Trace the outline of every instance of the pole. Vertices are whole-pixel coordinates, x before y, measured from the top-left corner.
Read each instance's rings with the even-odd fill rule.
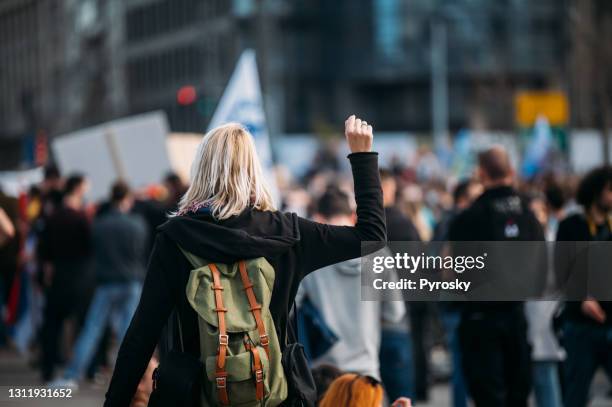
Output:
[[[434,144],[434,148],[440,148],[445,145],[448,135],[448,95],[447,50],[447,36],[445,23],[441,21],[434,21],[431,25],[431,99],[432,121],[432,129]]]

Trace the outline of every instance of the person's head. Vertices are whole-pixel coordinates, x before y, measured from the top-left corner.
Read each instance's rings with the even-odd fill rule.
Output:
[[[478,158],[478,177],[484,188],[490,188],[505,185],[507,186],[513,183],[515,173],[508,154],[505,148],[501,146],[494,146],[479,153]]]
[[[576,195],[576,199],[577,203],[584,207],[586,211],[596,210],[602,213],[606,213],[612,210],[612,166],[603,166],[592,170],[586,174],[580,183]]]
[[[312,374],[317,392],[317,402],[320,401],[327,391],[331,383],[337,378],[342,375],[342,371],[338,368],[332,365],[326,364],[322,364],[312,369]]]
[[[381,384],[376,380],[368,376],[363,376],[356,374],[344,374],[333,381],[320,402],[318,407],[336,407],[340,406],[347,407],[381,407],[383,399],[383,389]]]
[[[397,193],[397,182],[393,173],[386,169],[381,169],[380,172],[381,184],[383,195],[383,206],[387,207],[395,205]]]
[[[563,210],[566,201],[564,192],[560,185],[556,183],[550,183],[545,187],[544,192],[547,206],[551,212],[556,214]]]
[[[112,185],[110,193],[110,201],[111,205],[117,209],[122,212],[127,212],[131,210],[134,201],[133,196],[129,187],[128,184],[122,181],[117,181]]]
[[[62,180],[58,169],[55,165],[51,165],[44,168],[44,176],[42,186],[44,190],[61,189]]]
[[[63,195],[65,200],[71,201],[71,204],[79,205],[81,204],[88,187],[86,178],[81,174],[71,174],[66,180],[64,187]]]
[[[185,192],[187,188],[184,184],[179,175],[173,172],[168,172],[164,178],[164,184],[168,191],[169,199],[179,199]]]
[[[239,214],[248,207],[265,211],[275,210],[274,204],[265,179],[263,173],[252,136],[242,125],[235,123],[230,123],[215,128],[208,132],[203,138],[197,150],[191,170],[190,177],[190,186],[181,199],[179,205],[179,213],[184,213],[195,208],[203,206],[209,207],[213,216],[217,219],[225,219]]]
[[[461,210],[466,208],[470,206],[475,199],[482,193],[482,185],[474,180],[469,179],[460,182],[456,185],[453,191],[453,203],[456,208]]]
[[[355,221],[354,216],[354,212],[350,204],[349,198],[346,193],[335,187],[329,187],[317,202],[316,208],[315,219],[324,223],[340,226],[349,226],[354,225]]]

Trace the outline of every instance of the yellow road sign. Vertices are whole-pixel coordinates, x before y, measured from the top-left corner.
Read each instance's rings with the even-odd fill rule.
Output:
[[[515,100],[515,115],[517,124],[522,127],[529,127],[533,126],[538,116],[542,116],[546,117],[552,126],[567,125],[569,118],[569,109],[567,97],[563,92],[557,91],[522,91],[516,93]]]

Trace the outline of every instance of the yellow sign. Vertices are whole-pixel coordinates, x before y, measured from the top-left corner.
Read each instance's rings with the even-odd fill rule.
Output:
[[[539,116],[543,116],[547,118],[550,125],[553,126],[567,125],[569,117],[569,109],[567,97],[563,92],[553,91],[522,91],[516,93],[515,100],[515,107],[516,121],[520,127],[532,127]]]

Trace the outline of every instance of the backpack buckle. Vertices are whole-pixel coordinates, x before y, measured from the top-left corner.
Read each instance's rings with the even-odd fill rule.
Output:
[[[228,346],[229,340],[228,335],[224,334],[220,334],[219,337],[219,345],[226,346]]]
[[[264,347],[269,345],[269,339],[267,334],[262,334],[264,335],[260,335],[260,342],[263,347],[264,345]]]
[[[224,377],[216,377],[215,380],[216,382],[216,386],[218,389],[222,389],[226,388],[226,377],[222,376]]]
[[[264,382],[263,381],[264,377],[262,368],[255,371],[255,379],[256,383]]]

